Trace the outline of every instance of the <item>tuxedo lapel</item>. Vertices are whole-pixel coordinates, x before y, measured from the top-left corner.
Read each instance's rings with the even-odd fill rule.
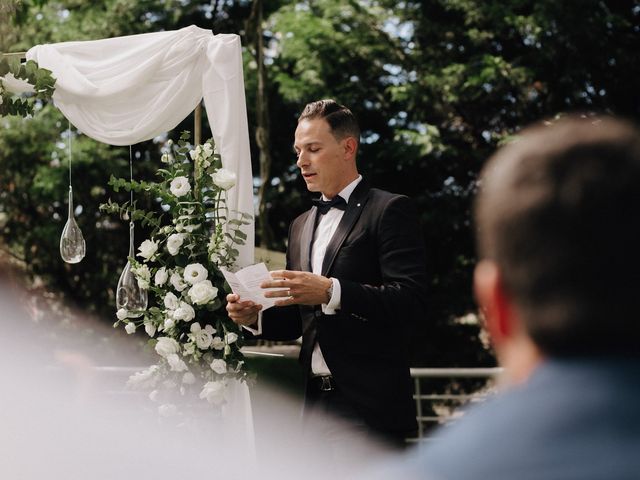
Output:
[[[317,207],[314,206],[309,210],[299,238],[300,254],[299,262],[302,271],[306,271],[311,272],[310,254],[311,244],[313,239],[315,219],[317,214]]]
[[[337,227],[335,232],[327,247],[323,261],[321,275],[326,276],[332,265],[339,250],[347,236],[360,216],[365,206],[368,196],[369,189],[365,182],[361,181],[351,195],[345,212]]]

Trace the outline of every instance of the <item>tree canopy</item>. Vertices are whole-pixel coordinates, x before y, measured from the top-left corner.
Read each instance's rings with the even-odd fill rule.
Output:
[[[260,108],[268,102],[268,145],[271,161],[263,200],[272,236],[266,240],[270,248],[284,250],[289,221],[310,206],[310,197],[297,171],[291,147],[297,116],[307,102],[328,96],[350,107],[360,120],[363,134],[358,168],[375,186],[411,196],[419,208],[427,251],[431,309],[416,321],[412,362],[417,365],[459,365],[490,364],[493,360],[483,344],[471,293],[471,276],[475,258],[470,210],[478,173],[487,157],[528,123],[572,111],[608,113],[640,121],[640,92],[635,85],[640,74],[640,0],[525,1],[418,0],[320,0],[263,2],[260,28],[250,19],[254,1],[129,0],[71,1],[27,0],[1,3],[0,51],[21,51],[39,43],[93,39],[179,28],[192,24],[221,33],[240,33],[245,47],[245,85],[252,140]],[[113,195],[107,191],[108,175],[126,176],[128,150],[99,144],[72,131],[74,183],[79,222],[89,246],[86,260],[74,267],[64,266],[57,256],[57,243],[65,218],[67,167],[64,153],[67,123],[52,105],[46,105],[31,119],[3,118],[0,141],[0,214],[5,213],[0,229],[8,249],[25,261],[33,275],[41,277],[79,304],[111,317],[114,311],[113,288],[127,251],[126,224],[100,215],[96,207]],[[150,179],[160,162],[159,144],[152,141],[137,145],[134,177]],[[252,143],[253,170],[258,178],[261,167],[260,144]],[[257,58],[264,62],[263,95],[259,95]],[[191,127],[189,118],[171,136]]]

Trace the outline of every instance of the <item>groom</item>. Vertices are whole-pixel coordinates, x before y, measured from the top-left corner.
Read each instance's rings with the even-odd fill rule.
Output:
[[[286,270],[272,272],[273,281],[262,284],[263,288],[277,288],[265,294],[269,297],[280,297],[276,307],[260,313],[262,307],[233,294],[227,295],[229,316],[237,323],[246,327],[261,338],[273,340],[292,340],[302,336],[302,346],[299,359],[307,375],[305,414],[306,419],[318,412],[332,414],[346,421],[344,427],[324,432],[313,429],[335,445],[346,443],[351,434],[375,434],[399,447],[417,429],[412,385],[407,359],[409,322],[425,317],[426,262],[422,237],[416,212],[408,198],[370,187],[358,172],[356,161],[360,132],[356,119],[350,110],[332,100],[320,100],[307,105],[298,120],[294,146],[297,156],[297,165],[309,191],[322,194],[313,207],[295,219],[290,226]]]

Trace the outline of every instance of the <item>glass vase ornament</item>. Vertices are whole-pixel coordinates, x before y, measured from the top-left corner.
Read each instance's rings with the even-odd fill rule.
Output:
[[[60,240],[60,253],[63,260],[67,263],[73,264],[78,263],[83,259],[86,253],[86,244],[81,231],[76,222],[74,217],[73,198],[72,186],[70,184],[68,198],[68,219],[64,227]]]
[[[127,317],[131,318],[140,317],[147,308],[148,300],[147,290],[140,287],[132,269],[131,261],[128,260],[120,276],[117,287],[116,296],[116,306],[118,310],[123,309],[127,310]],[[130,240],[129,257],[134,259],[134,223],[130,221]]]

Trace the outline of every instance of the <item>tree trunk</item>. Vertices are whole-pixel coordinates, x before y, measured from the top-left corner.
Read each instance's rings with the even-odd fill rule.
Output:
[[[247,22],[247,34],[252,36],[253,54],[257,67],[258,88],[256,98],[256,109],[257,123],[255,137],[260,152],[259,156],[260,176],[260,186],[258,192],[258,230],[260,241],[260,247],[269,248],[272,243],[273,234],[269,224],[266,200],[266,191],[270,182],[272,160],[270,148],[270,133],[266,67],[264,61],[263,12],[263,0],[256,0],[253,5],[250,17]]]

